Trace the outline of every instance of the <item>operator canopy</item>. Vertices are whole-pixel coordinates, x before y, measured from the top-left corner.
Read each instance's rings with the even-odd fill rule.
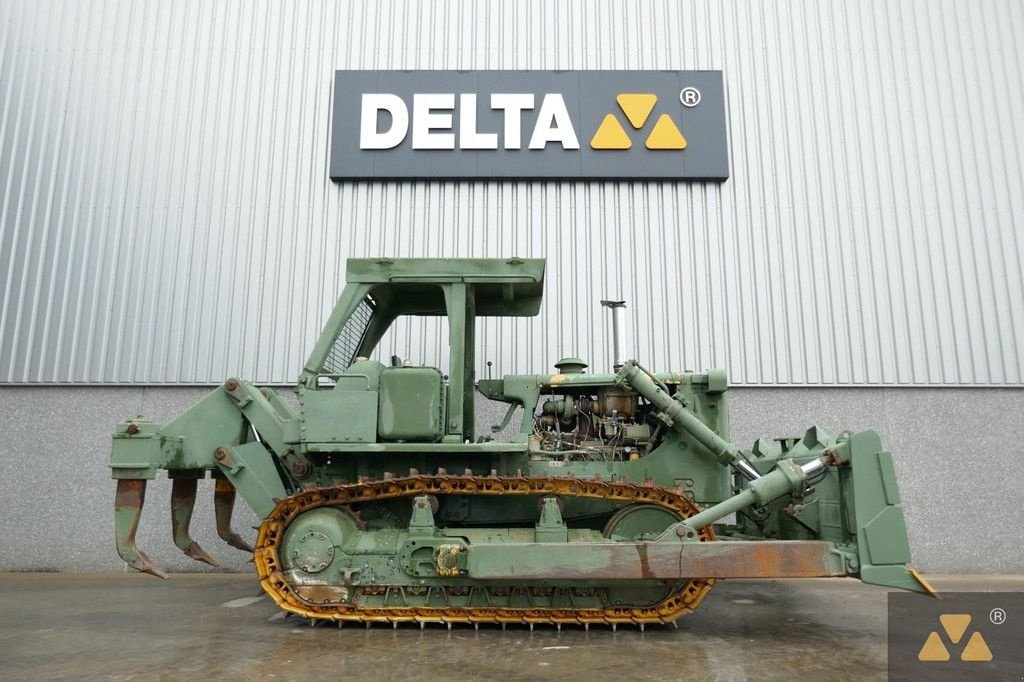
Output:
[[[524,317],[537,315],[542,301],[545,264],[543,259],[410,259],[349,259],[347,265],[347,284],[306,366],[307,371],[337,373],[344,371],[356,357],[369,355],[396,318],[403,315],[448,317],[453,347],[452,367],[472,366],[472,338],[476,316]]]

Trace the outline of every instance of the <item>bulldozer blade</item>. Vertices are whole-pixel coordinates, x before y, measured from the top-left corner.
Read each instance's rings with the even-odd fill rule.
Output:
[[[118,479],[115,500],[115,541],[118,554],[129,566],[141,572],[147,573],[166,580],[169,576],[143,552],[137,547],[135,538],[145,498],[146,479]]]
[[[195,504],[198,480],[194,478],[176,478],[172,481],[171,504],[172,533],[175,544],[189,557],[219,568],[219,563],[203,550],[197,542],[190,537],[189,528]]]
[[[237,492],[231,482],[226,479],[217,479],[215,483],[215,513],[218,536],[231,546],[246,552],[253,553],[253,548],[231,529],[231,520]]]

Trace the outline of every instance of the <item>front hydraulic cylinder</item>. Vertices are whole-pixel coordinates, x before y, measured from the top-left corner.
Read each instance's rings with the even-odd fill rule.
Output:
[[[804,491],[807,480],[815,478],[824,470],[829,460],[827,456],[822,457],[799,466],[791,459],[781,461],[771,472],[749,483],[740,493],[695,515],[688,518],[681,524],[697,531],[729,515],[754,505],[763,506],[787,495],[797,495]]]

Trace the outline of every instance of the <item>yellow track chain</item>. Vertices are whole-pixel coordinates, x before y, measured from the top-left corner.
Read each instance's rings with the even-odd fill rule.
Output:
[[[346,603],[310,603],[297,594],[283,573],[278,551],[285,529],[298,514],[320,507],[338,507],[414,495],[551,495],[659,505],[686,518],[700,511],[694,502],[678,491],[653,485],[571,478],[450,475],[419,475],[306,490],[281,500],[260,527],[254,557],[261,585],[280,608],[307,618],[359,622],[530,623],[570,624],[670,623],[698,606],[714,583],[714,579],[694,578],[657,604],[648,607],[562,608],[364,606]],[[710,526],[699,532],[700,541],[714,540]]]

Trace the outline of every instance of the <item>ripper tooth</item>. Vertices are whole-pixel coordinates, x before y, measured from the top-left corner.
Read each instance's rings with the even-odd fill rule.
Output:
[[[172,520],[172,533],[175,544],[189,557],[214,567],[219,567],[218,562],[205,552],[197,542],[189,536],[189,527],[195,505],[198,481],[196,477],[173,478],[171,498]]]
[[[216,479],[214,501],[217,532],[219,537],[231,546],[243,551],[252,553],[253,549],[242,537],[231,528],[231,521],[237,492],[231,482],[225,479]]]
[[[166,580],[169,576],[141,550],[136,545],[136,533],[144,504],[147,480],[143,479],[118,479],[115,499],[115,536],[117,552],[130,567]]]

